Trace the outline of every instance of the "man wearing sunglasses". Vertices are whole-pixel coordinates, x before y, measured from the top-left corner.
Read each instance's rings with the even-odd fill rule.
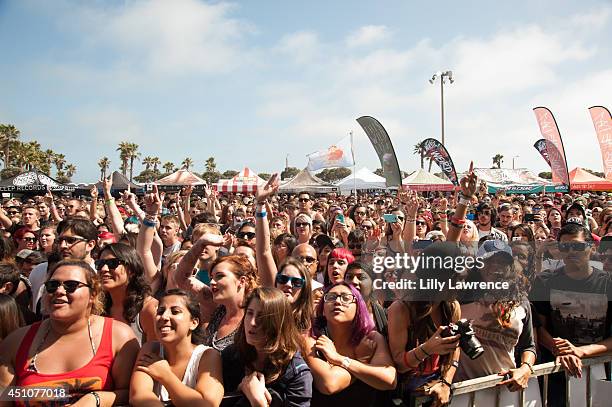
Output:
[[[33,231],[37,231],[40,230],[39,218],[40,218],[38,209],[32,205],[24,205],[21,209],[14,207],[10,207],[5,211],[0,211],[0,222],[4,227],[6,231],[14,234],[19,228],[26,227]],[[16,217],[19,213],[21,214],[20,218]]]
[[[312,280],[312,290],[322,287],[322,284],[316,281],[316,277],[318,265],[318,258],[316,250],[310,244],[305,243],[301,244],[298,244],[294,249],[291,256],[302,262],[302,263],[308,270],[311,276]]]
[[[477,228],[479,236],[479,239],[486,236],[493,235],[496,240],[501,240],[507,243],[508,241],[507,235],[500,230],[492,226],[495,220],[495,215],[490,205],[486,203],[482,203],[476,208],[477,224]]]
[[[298,205],[299,211],[300,213],[304,213],[311,217],[313,216],[312,212],[313,202],[308,192],[300,192],[298,195]]]
[[[555,271],[542,273],[535,283],[532,296],[536,310],[543,324],[538,330],[539,341],[544,349],[542,355],[545,361],[552,361],[556,357],[567,355],[561,358],[572,375],[580,375],[580,357],[596,355],[586,353],[576,347],[583,346],[590,350],[602,348],[598,344],[610,337],[610,321],[612,321],[612,309],[609,305],[612,300],[612,278],[605,272],[592,266],[588,261],[595,250],[591,233],[582,224],[568,223],[560,230],[558,238],[559,251],[565,265]],[[564,396],[564,387],[563,377],[553,376],[548,389],[556,389],[549,394],[550,405],[563,405],[562,400],[557,400],[558,396]]]
[[[238,239],[238,245],[246,245],[252,247],[255,251],[256,243],[255,223],[248,221],[242,224],[236,234],[236,238]]]
[[[59,253],[62,259],[76,259],[83,260],[91,265],[92,269],[96,270],[91,254],[92,250],[96,247],[98,236],[97,227],[89,220],[80,218],[76,218],[68,218],[59,223],[57,230],[58,237],[56,239],[54,245],[54,250]],[[36,309],[36,305],[41,296],[41,288],[46,276],[48,265],[46,262],[38,265],[31,271],[29,279],[32,285],[33,301],[33,309]]]

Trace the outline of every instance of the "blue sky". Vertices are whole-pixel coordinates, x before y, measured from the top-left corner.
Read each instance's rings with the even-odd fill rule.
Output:
[[[44,147],[63,153],[78,169],[73,181],[92,181],[98,177],[97,159],[108,155],[113,169],[120,165],[116,145],[123,140],[138,143],[143,157],[150,155],[178,164],[187,156],[195,161],[195,171],[203,171],[206,157],[215,156],[220,170],[249,167],[259,172],[281,171],[287,153],[291,166],[306,167],[308,153],[327,147],[354,131],[357,166],[379,167],[375,153],[355,119],[363,115],[375,116],[389,132],[402,169],[409,172],[419,167],[418,157],[412,154],[413,145],[424,138],[440,136],[439,88],[427,81],[438,70],[453,69],[456,82],[445,88],[447,146],[459,171],[466,169],[473,158],[475,166],[489,167],[496,152],[505,156],[504,165],[510,167],[514,155],[518,166],[542,172],[548,169],[532,145],[540,137],[532,108],[543,104],[554,112],[563,137],[570,169],[577,165],[602,171],[601,157],[587,107],[598,104],[612,108],[612,3],[608,1],[547,1],[503,2],[475,1],[430,3],[402,1],[327,1],[293,2],[281,1],[207,2],[197,0],[149,1],[0,1],[1,96],[0,123],[14,123],[22,132],[22,140],[37,140]]]

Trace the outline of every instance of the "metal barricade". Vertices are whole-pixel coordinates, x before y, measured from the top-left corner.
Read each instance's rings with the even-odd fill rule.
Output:
[[[500,382],[503,381],[503,378],[496,374],[455,383],[452,385],[454,396],[468,393],[470,398],[469,407],[475,407],[476,392],[486,389],[493,388]],[[591,407],[592,403],[591,376],[591,367],[597,365],[604,364],[612,361],[612,355],[606,355],[582,360],[582,365],[586,372],[586,390],[584,406]],[[563,371],[562,367],[554,362],[543,363],[533,367],[534,373],[532,377],[544,376],[543,377],[542,406],[547,407],[548,382],[550,374]],[[420,407],[425,403],[432,400],[429,396],[414,396],[410,401],[410,407]],[[565,374],[566,398],[566,406],[570,407],[570,377]],[[519,403],[517,407],[524,407],[524,390],[518,391]],[[496,407],[500,406],[499,391],[496,398]]]

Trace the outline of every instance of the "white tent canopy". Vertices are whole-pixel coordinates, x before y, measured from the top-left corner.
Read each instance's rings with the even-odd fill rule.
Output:
[[[364,167],[345,178],[339,181],[337,185],[342,193],[348,193],[356,189],[358,190],[369,190],[386,189],[386,185],[385,178],[372,173],[368,168]]]
[[[441,178],[422,169],[418,169],[402,181],[402,184],[409,187],[413,190],[420,191],[450,191],[454,189],[453,184],[449,181]]]
[[[328,183],[311,174],[307,169],[304,169],[294,177],[286,182],[280,185],[279,190],[280,192],[289,193],[296,193],[304,191],[312,193],[324,193],[335,192],[339,189],[335,185]]]

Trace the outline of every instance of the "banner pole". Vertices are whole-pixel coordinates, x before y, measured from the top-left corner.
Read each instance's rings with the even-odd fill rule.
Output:
[[[354,152],[353,136],[353,132],[352,129],[349,133],[351,142],[351,151],[353,162],[353,168],[354,188],[354,195],[356,200],[357,200],[356,177],[356,164]]]

